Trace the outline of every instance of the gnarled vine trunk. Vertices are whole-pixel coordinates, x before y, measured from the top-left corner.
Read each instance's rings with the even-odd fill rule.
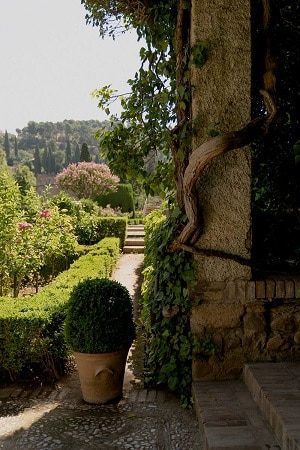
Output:
[[[232,150],[242,148],[250,143],[256,138],[268,132],[269,127],[276,115],[276,106],[274,96],[276,82],[275,71],[276,64],[271,52],[269,28],[271,15],[270,6],[270,0],[262,0],[263,11],[262,24],[264,32],[265,58],[265,65],[261,93],[263,97],[267,115],[253,119],[253,120],[240,129],[211,139],[201,145],[192,152],[186,165],[182,164],[177,172],[180,182],[177,181],[177,187],[182,190],[178,195],[178,198],[183,198],[184,207],[188,222],[173,243],[171,249],[175,251],[180,249],[195,252],[194,247],[202,233],[201,218],[199,210],[197,185],[205,168],[216,158]],[[230,257],[235,255],[228,255],[224,254],[223,257]],[[181,36],[177,29],[176,37]],[[220,258],[223,252],[218,252]],[[212,255],[215,256],[215,251],[212,251]],[[179,21],[176,26],[181,26]],[[210,253],[206,249],[205,254]]]

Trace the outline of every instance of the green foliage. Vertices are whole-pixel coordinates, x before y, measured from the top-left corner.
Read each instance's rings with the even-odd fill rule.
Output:
[[[145,257],[144,282],[142,288],[142,298],[141,302],[142,324],[145,336],[145,384],[154,385],[162,383],[166,385],[172,390],[178,392],[181,398],[183,405],[188,406],[190,402],[192,351],[192,337],[189,325],[191,302],[188,293],[188,285],[193,279],[193,268],[190,256],[184,252],[172,253],[168,250],[174,231],[180,220],[180,215],[175,210],[170,213],[168,218],[160,211],[151,212],[145,219]],[[165,318],[163,312],[170,309],[177,312],[172,318]]]
[[[155,193],[163,195],[174,188],[172,156],[170,152],[172,139],[170,131],[176,120],[175,104],[176,100],[176,78],[175,73],[176,65],[173,40],[176,20],[176,1],[154,2],[152,7],[148,8],[146,14],[149,20],[139,16],[133,3],[128,2],[102,1],[87,0],[83,1],[89,12],[87,16],[88,21],[99,27],[102,35],[106,33],[114,35],[113,27],[117,24],[110,19],[114,17],[118,23],[122,15],[125,21],[125,26],[135,26],[139,37],[145,40],[145,46],[140,49],[141,66],[133,78],[128,81],[132,92],[127,95],[117,95],[110,86],[105,86],[94,92],[100,107],[110,114],[110,104],[119,98],[123,109],[120,117],[110,116],[111,128],[107,130],[100,130],[97,135],[100,142],[101,153],[108,161],[111,168],[121,179],[131,181],[136,180],[143,185],[147,193]]]
[[[213,355],[219,350],[217,346],[210,335],[209,335],[204,339],[200,339],[195,336],[194,337],[193,350],[193,354],[196,359],[201,360],[208,360],[211,355]]]
[[[23,195],[25,195],[28,190],[36,185],[36,179],[34,175],[28,167],[24,165],[19,165],[16,169],[14,173],[14,178],[18,185],[21,193]]]
[[[38,122],[30,121],[27,126],[22,129],[17,129],[17,136],[8,134],[6,143],[9,147],[9,156],[7,161],[9,165],[24,164],[28,165],[36,173],[40,173],[40,171],[36,172],[34,161],[35,148],[39,148],[43,157],[41,157],[42,172],[47,174],[56,173],[72,162],[79,162],[80,154],[80,148],[78,143],[82,144],[84,141],[89,147],[90,153],[93,158],[98,154],[98,145],[95,136],[96,131],[105,127],[110,128],[110,124],[105,121],[101,122],[96,120],[79,121],[71,120],[66,120],[62,122]],[[50,150],[55,161],[55,172],[53,172],[53,162],[47,160],[48,147],[54,144],[54,147]],[[5,134],[0,132],[0,146],[4,148]]]
[[[137,225],[144,224],[144,218],[129,218],[128,221],[128,225]]]
[[[97,203],[90,199],[82,198],[79,203],[82,209],[85,213],[92,214],[97,214],[99,209]]]
[[[40,153],[39,149],[37,146],[34,152],[34,171],[35,175],[41,174],[42,168]]]
[[[7,166],[6,156],[4,151],[1,148],[0,150],[0,169]]]
[[[69,139],[67,142],[65,154],[65,164],[66,168],[70,163],[71,165],[72,159],[71,145]]]
[[[75,200],[66,193],[64,191],[60,191],[57,195],[53,196],[50,201],[50,206],[57,206],[59,210],[60,211],[72,217],[77,218],[80,216],[81,209],[81,205],[80,202]]]
[[[99,205],[104,207],[108,205],[113,208],[120,208],[122,212],[134,212],[135,207],[134,203],[133,190],[131,184],[123,184],[119,183],[117,187],[117,191],[115,192],[104,194],[98,197],[96,200]]]
[[[209,48],[209,43],[205,41],[201,41],[196,43],[193,47],[191,51],[192,63],[198,68],[199,68],[203,67],[206,62],[208,58]]]
[[[0,295],[3,295],[3,290],[9,278],[9,273],[8,266],[10,257],[11,243],[16,233],[17,226],[20,216],[20,212],[19,210],[21,202],[21,198],[19,188],[8,170],[4,168],[0,168]]]
[[[118,282],[107,279],[98,279],[88,279],[78,284],[71,293],[67,313],[65,328],[66,338],[67,342],[74,351],[85,353],[102,353],[118,351],[130,347],[135,335],[131,299],[128,290]]]
[[[89,152],[88,147],[86,143],[83,143],[81,149],[80,158],[80,162],[91,162],[91,160],[92,160]]]
[[[24,218],[30,223],[34,222],[39,212],[41,211],[42,207],[42,199],[37,193],[36,189],[33,186],[26,191],[26,195],[23,195],[21,199],[21,209],[23,210],[24,214]]]
[[[42,209],[42,201],[32,186],[21,192],[17,184],[8,170],[0,169],[0,176],[0,295],[7,294],[13,289],[13,295],[17,296],[22,283],[31,280],[39,274],[46,277],[55,275],[59,271],[66,268],[75,256],[75,250],[77,243],[73,230],[72,219],[68,216],[60,213],[57,207],[52,207],[48,209]],[[18,176],[24,173],[16,171],[14,175]],[[24,180],[18,177],[19,182]]]
[[[14,142],[14,155],[16,160],[18,160],[19,156],[18,147],[18,143],[17,138],[15,135]]]
[[[62,371],[67,355],[67,348],[65,342],[63,329],[67,304],[72,290],[79,282],[88,278],[109,277],[116,263],[119,253],[119,240],[115,238],[108,238],[90,248],[89,252],[73,263],[69,270],[62,273],[39,293],[31,297],[16,299],[0,297],[0,373],[9,375],[12,381],[26,371],[32,378],[38,373],[49,374],[57,378]]]
[[[207,131],[207,135],[212,138],[220,135],[220,133],[217,128],[219,124],[213,123],[209,123],[208,126]]]
[[[4,144],[4,149],[6,157],[6,160],[9,161],[10,157],[10,144],[8,136],[7,130],[5,131]]]
[[[114,236],[119,238],[121,247],[122,248],[124,244],[126,235],[127,221],[127,217],[100,217],[96,215],[84,214],[76,224],[75,227],[75,233],[78,239],[79,244],[93,244],[106,237]]]

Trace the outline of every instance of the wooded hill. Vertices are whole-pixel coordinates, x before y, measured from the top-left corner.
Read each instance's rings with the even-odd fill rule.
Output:
[[[90,155],[92,160],[99,161],[99,147],[95,137],[95,132],[101,128],[110,128],[110,123],[106,121],[102,122],[95,120],[65,120],[61,122],[37,122],[31,121],[22,129],[16,129],[16,135],[10,133],[5,138],[5,132],[0,132],[0,148],[4,151],[8,165],[12,166],[20,164],[26,164],[36,173],[56,173],[71,162],[78,162],[80,159],[80,153],[83,144],[87,144]]]

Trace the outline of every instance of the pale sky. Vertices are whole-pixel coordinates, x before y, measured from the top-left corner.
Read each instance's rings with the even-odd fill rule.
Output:
[[[115,41],[108,37],[102,40],[97,29],[85,24],[85,10],[79,0],[0,0],[0,129],[14,133],[16,128],[23,128],[29,120],[57,122],[66,119],[78,119],[85,120],[92,119],[105,120],[106,114],[98,110],[96,100],[91,98],[90,94],[95,88],[110,84],[121,92],[128,91],[126,81],[133,76],[139,65],[138,51],[140,46],[134,33],[127,33],[118,37]]]

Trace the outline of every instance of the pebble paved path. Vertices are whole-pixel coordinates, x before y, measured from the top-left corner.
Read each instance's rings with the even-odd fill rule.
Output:
[[[124,398],[116,404],[97,406],[87,404],[81,399],[78,376],[76,372],[67,377],[54,387],[41,387],[31,391],[15,386],[5,390],[0,388],[0,448],[29,450],[50,449],[76,450],[93,449],[107,450],[111,449],[164,450],[202,450],[202,440],[194,413],[181,409],[176,398],[164,391],[146,390],[132,386],[133,375],[127,367]],[[139,275],[144,255],[122,255],[114,276],[116,280],[127,286],[134,299],[139,286]]]

